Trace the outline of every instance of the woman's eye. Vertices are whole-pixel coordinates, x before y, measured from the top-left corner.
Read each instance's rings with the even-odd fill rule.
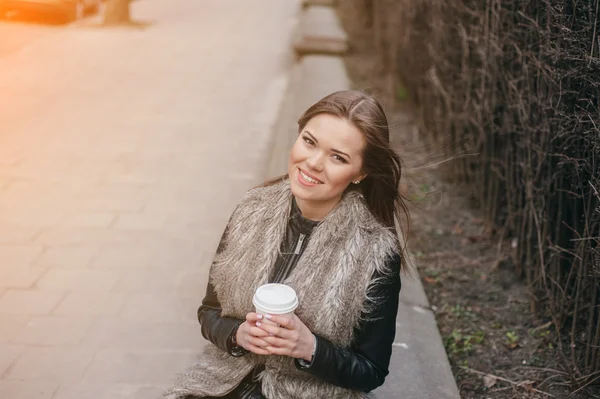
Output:
[[[336,154],[334,154],[333,157],[337,160],[344,163],[347,163],[347,161],[342,157]],[[303,136],[303,140],[308,144],[312,146],[314,143],[310,138]]]

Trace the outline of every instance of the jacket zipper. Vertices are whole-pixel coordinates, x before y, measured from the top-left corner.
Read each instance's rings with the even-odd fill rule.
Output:
[[[294,252],[290,253],[284,264],[277,270],[277,274],[273,278],[272,282],[278,282],[283,281],[285,276],[289,275],[290,271],[290,266],[295,263],[297,258],[300,254],[303,244],[307,235],[300,233],[295,246]]]
[[[302,246],[303,240],[304,242],[305,235],[301,233],[300,234],[299,239],[298,239],[294,253],[297,255],[299,254]]]

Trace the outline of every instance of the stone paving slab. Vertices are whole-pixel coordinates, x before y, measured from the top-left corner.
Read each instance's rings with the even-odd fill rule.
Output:
[[[8,55],[12,53],[21,51],[37,41],[53,35],[61,33],[61,27],[54,25],[39,25],[21,21],[12,20],[12,21],[0,19],[0,36],[3,39],[0,43],[0,57]]]
[[[204,294],[210,263],[230,213],[246,190],[263,181],[272,144],[271,138],[290,70],[292,31],[301,3],[276,0],[241,1],[209,0],[199,2],[147,0],[132,3],[134,19],[155,21],[146,30],[102,29],[75,24],[3,54],[0,66],[0,90],[11,95],[0,97],[0,357],[0,399],[143,398],[157,397],[177,373],[192,364],[205,342],[195,314]]]
[[[18,380],[2,379],[0,382],[0,397],[14,399],[52,399],[54,394],[58,389],[60,385],[58,382],[50,381],[34,381],[36,382]]]
[[[79,383],[75,384],[64,384],[59,387],[54,395],[53,399],[80,399],[84,398],[105,399],[145,399],[159,397],[161,391],[161,387],[155,385],[133,384],[111,384],[89,383]]]

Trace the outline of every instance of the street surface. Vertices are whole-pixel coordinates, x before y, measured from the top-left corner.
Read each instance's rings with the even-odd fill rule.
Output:
[[[68,25],[42,25],[0,21],[0,399],[156,398],[178,373],[191,364],[205,342],[195,315],[205,290],[209,265],[228,217],[245,190],[264,180],[272,121],[279,105],[290,63],[290,39],[299,7],[295,1],[267,0],[247,1],[221,0],[142,0],[133,3],[133,18],[153,22],[145,29],[89,27],[84,22]]]
[[[60,25],[47,23],[43,24],[39,23],[34,23],[31,18],[21,18],[19,19],[0,19],[0,60],[4,57],[11,54],[25,49],[37,41],[45,39],[61,33],[65,30],[66,25]]]

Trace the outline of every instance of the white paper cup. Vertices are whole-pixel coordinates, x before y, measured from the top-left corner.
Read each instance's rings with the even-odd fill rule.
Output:
[[[269,314],[292,318],[293,314],[299,303],[295,290],[284,284],[273,283],[260,286],[256,291],[253,299],[253,303],[257,313],[264,315],[262,316]],[[265,318],[264,322],[273,324],[277,324]]]

